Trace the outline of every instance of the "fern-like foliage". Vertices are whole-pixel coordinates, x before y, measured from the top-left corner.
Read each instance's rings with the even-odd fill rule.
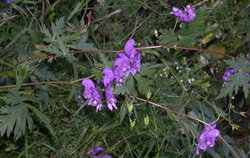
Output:
[[[249,60],[248,62],[244,56],[245,55],[241,55],[235,59],[224,61],[230,66],[228,67],[234,68],[234,70],[236,73],[228,78],[228,82],[229,81],[221,90],[218,97],[216,98],[221,98],[227,96],[227,95],[232,96],[234,92],[236,95],[237,93],[242,86],[246,99],[249,93],[250,83],[249,85],[250,80],[250,76],[246,74],[250,72],[250,65]]]
[[[51,24],[51,31],[48,29],[44,29],[45,38],[43,40],[50,45],[47,46],[39,49],[41,50],[38,51],[47,52],[54,55],[56,56],[54,57],[64,57],[70,62],[75,61],[76,59],[73,55],[69,53],[69,49],[70,45],[80,38],[80,31],[72,32],[68,31],[66,28],[65,22],[65,18],[63,17],[59,19],[56,22]]]
[[[162,34],[163,35],[158,38],[162,41],[160,43],[163,45],[167,45],[168,47],[172,47],[176,45],[177,45],[178,41],[177,35],[174,30],[170,29],[160,29],[160,31]]]
[[[13,106],[5,106],[1,107],[0,112],[0,133],[2,137],[5,133],[9,137],[12,132],[14,133],[14,137],[16,140],[22,136],[26,131],[26,129],[27,125],[31,131],[33,122],[29,114],[28,109],[24,104],[21,97],[18,93],[16,89],[12,89],[14,90],[11,90],[7,100],[5,101]]]

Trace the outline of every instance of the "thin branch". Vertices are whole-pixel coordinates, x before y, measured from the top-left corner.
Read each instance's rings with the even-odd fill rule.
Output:
[[[75,82],[60,81],[49,81],[47,82],[41,82],[27,83],[22,84],[22,86],[29,86],[33,85],[48,84],[66,84],[76,86],[82,87],[80,85],[73,83]],[[9,88],[14,88],[17,86],[15,85],[8,85],[6,86],[0,86],[0,89]]]
[[[225,56],[231,58],[235,58],[232,56],[228,55],[224,53],[213,51],[204,49],[190,48],[186,47],[182,47],[172,46],[174,47],[170,47],[176,49],[191,50],[205,52],[213,54]],[[81,53],[96,52],[114,53],[117,53],[124,52],[124,50],[120,50],[116,51],[112,50],[86,50],[82,51],[71,51],[69,52],[74,54],[77,53]],[[149,49],[164,48],[164,49],[169,48],[163,45],[156,45],[158,46],[154,46],[144,47],[136,48],[136,50],[147,50]]]
[[[233,56],[225,54],[225,53],[218,52],[204,49],[191,48],[185,47],[180,47],[174,46],[170,48],[178,49],[187,50],[191,50],[205,52],[212,54],[220,55],[225,56],[230,58],[234,58]],[[95,49],[97,50],[90,50],[74,51],[73,51],[68,52],[72,54],[87,53],[95,52],[112,53],[120,53],[125,51],[123,50],[101,50]],[[158,46],[154,46],[144,47],[136,48],[136,50],[147,50],[152,49],[163,48],[165,49],[169,47],[162,45],[156,45]],[[54,56],[47,56],[46,59],[52,58]],[[30,64],[32,64],[38,61],[38,60],[34,61],[31,61]]]
[[[85,53],[98,52],[111,53],[116,53],[125,52],[123,50],[119,51],[109,50],[100,50],[96,49],[98,50],[90,50],[76,51],[70,51],[70,53],[75,54],[81,53]]]

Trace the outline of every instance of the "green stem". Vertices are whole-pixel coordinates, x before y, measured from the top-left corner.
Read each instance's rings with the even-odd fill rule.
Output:
[[[72,81],[70,82],[73,83],[81,81],[86,78],[90,78],[94,77],[94,75],[90,75],[90,76],[83,78]]]

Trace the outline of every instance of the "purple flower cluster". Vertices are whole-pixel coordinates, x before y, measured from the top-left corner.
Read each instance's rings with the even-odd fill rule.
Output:
[[[185,12],[184,13],[181,9],[174,7],[173,6],[172,12],[169,13],[173,15],[174,15],[180,19],[182,21],[186,23],[190,23],[188,22],[193,21],[196,15],[195,12],[195,8],[191,8],[190,5],[186,5],[188,6],[184,7]]]
[[[92,156],[94,158],[113,158],[109,155],[96,155],[100,152],[106,151],[105,150],[105,149],[101,147],[95,147],[91,148],[89,151],[88,149],[87,155]]]
[[[124,77],[126,77],[130,75],[131,73],[134,77],[138,71],[139,73],[141,68],[141,64],[140,53],[135,49],[134,44],[135,46],[135,40],[133,39],[131,39],[127,41],[124,49],[125,50],[125,54],[123,53],[119,53],[117,56],[117,57],[114,62],[113,73],[114,71],[114,80],[116,84],[116,86],[119,86],[123,84],[124,82]]]
[[[102,72],[104,76],[101,81],[103,84],[105,88],[105,96],[107,105],[109,109],[110,110],[117,109],[116,103],[117,101],[112,92],[111,87],[114,81],[116,86],[121,86],[124,82],[124,78],[129,76],[131,73],[134,77],[138,71],[139,73],[141,68],[141,63],[140,54],[134,47],[135,43],[135,39],[131,39],[126,42],[125,49],[125,53],[120,53],[118,54],[116,60],[115,58],[113,69],[109,68],[105,68]],[[90,105],[94,107],[96,107],[96,111],[100,111],[102,108],[102,103],[101,96],[100,92],[98,92],[92,80],[88,79],[84,79],[83,81],[82,79],[82,84],[85,88],[85,92],[84,90],[83,95],[86,99],[89,99],[88,105]]]
[[[88,79],[84,79],[83,81],[82,79],[82,84],[85,88],[84,93],[83,91],[83,96],[87,99],[89,99],[88,105],[90,105],[94,107],[96,107],[96,112],[101,110],[102,108],[102,102],[100,92],[98,91],[97,90],[92,80]]]
[[[214,129],[216,128],[216,124],[211,125],[211,123],[208,124],[212,126],[211,127],[207,126],[205,126],[205,128],[201,134],[200,133],[198,144],[196,148],[195,147],[196,153],[198,156],[200,152],[198,151],[200,150],[207,151],[205,150],[209,147],[213,147],[215,145],[215,141],[216,137],[218,137],[220,135],[220,131],[218,129]]]

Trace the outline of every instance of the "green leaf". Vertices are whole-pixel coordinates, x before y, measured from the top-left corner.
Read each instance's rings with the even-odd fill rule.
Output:
[[[42,50],[49,53],[56,55],[56,57],[58,57],[62,56],[62,55],[58,47],[52,46],[44,48]]]
[[[174,30],[170,29],[160,29],[160,31],[162,34],[163,35],[158,38],[161,40],[160,44],[165,45],[169,47],[173,47],[173,46],[177,45],[178,42],[176,32],[175,34]]]
[[[28,62],[23,62],[23,63],[19,65],[15,70],[14,68],[16,79],[16,89],[19,89],[21,86],[23,82],[23,80],[24,80],[28,77],[29,73]]]
[[[84,1],[80,1],[82,2],[78,2],[76,6],[73,10],[73,12],[72,10],[69,16],[68,15],[67,21],[68,21],[73,17],[74,17],[76,13],[82,11],[82,9],[87,3]]]
[[[52,38],[53,39],[54,39],[59,36],[63,34],[65,31],[64,29],[65,25],[64,23],[65,19],[66,18],[62,17],[59,19],[54,23],[53,22],[51,26],[52,30],[52,35],[53,33]]]
[[[100,82],[103,76],[102,72],[94,68],[92,68],[91,71],[92,73],[95,77],[98,83],[99,82]]]
[[[14,135],[15,140],[16,140],[25,134],[27,125],[31,131],[33,122],[30,116],[27,108],[22,101],[21,98],[16,89],[12,89],[14,90],[11,90],[11,94],[9,96],[8,102],[12,102],[10,103],[15,106],[8,106],[1,107],[0,112],[0,133],[2,137],[6,133],[8,138],[13,131]]]
[[[49,130],[51,134],[55,136],[55,133],[53,127],[51,125],[50,119],[43,113],[33,106],[29,105],[27,105],[30,110],[32,110],[32,112],[34,112],[38,117],[45,125]]]
[[[154,84],[155,83],[151,80],[144,77],[142,77],[138,75],[135,77],[136,80],[139,93],[144,94],[142,95],[147,95],[147,93],[151,90],[152,92],[153,88],[150,86]]]
[[[125,105],[126,104],[122,104],[120,108],[120,122],[121,124],[124,119],[127,113],[127,109]]]
[[[130,94],[137,95],[138,95],[136,89],[135,85],[136,86],[135,82],[134,77],[130,75],[129,77],[128,75],[128,77],[125,84],[128,88]]]
[[[113,93],[116,94],[122,94],[123,95],[127,93],[128,91],[128,87],[126,86],[116,86],[114,89]]]
[[[245,74],[250,72],[250,63],[245,59],[244,55],[241,55],[235,59],[225,61],[229,65],[229,67],[234,68],[234,70],[236,73],[232,75],[228,78],[228,83],[222,89],[220,92],[219,97],[218,95],[217,99],[220,98],[227,96],[227,95],[232,96],[234,92],[236,95],[241,87],[242,87],[245,95],[245,98],[247,98],[249,91],[250,86],[248,82],[250,81],[250,76],[249,76]]]
[[[140,74],[142,76],[147,76],[152,77],[155,73],[157,70],[155,68],[151,67],[152,63],[144,63],[146,64],[142,64],[141,68],[142,66]]]

